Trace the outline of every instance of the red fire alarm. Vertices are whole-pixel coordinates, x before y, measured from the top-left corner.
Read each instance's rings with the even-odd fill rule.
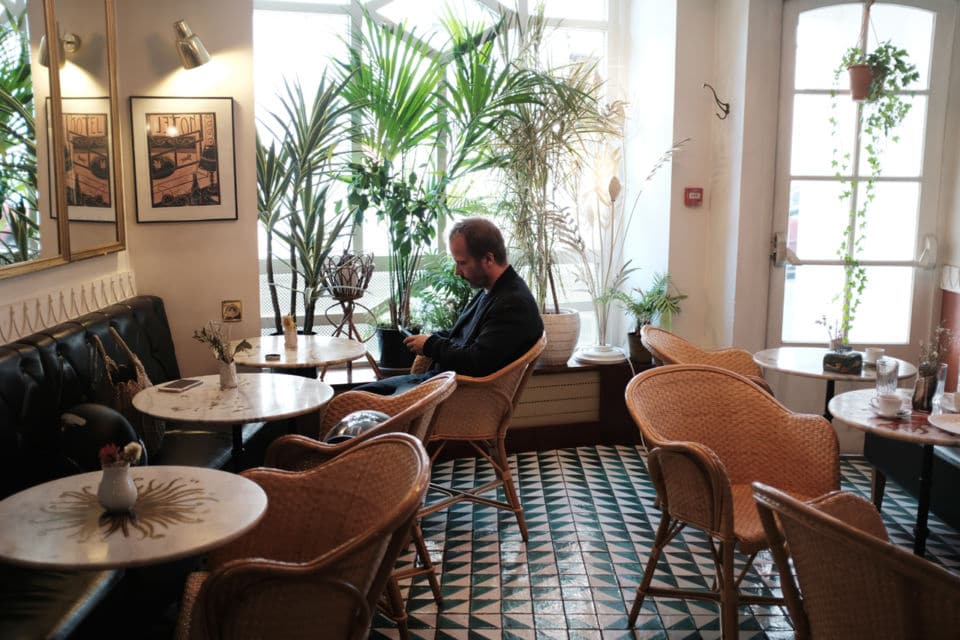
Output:
[[[703,199],[703,188],[697,187],[688,187],[684,189],[684,203],[686,207],[697,207],[701,206]]]

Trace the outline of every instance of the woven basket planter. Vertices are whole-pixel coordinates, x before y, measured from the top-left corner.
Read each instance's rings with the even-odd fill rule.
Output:
[[[561,309],[559,313],[543,313],[542,317],[547,337],[547,345],[539,360],[540,364],[550,366],[565,365],[572,355],[576,347],[580,330],[580,320],[578,311],[570,309]]]

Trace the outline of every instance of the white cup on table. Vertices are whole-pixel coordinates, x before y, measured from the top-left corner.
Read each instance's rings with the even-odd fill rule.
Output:
[[[863,362],[869,365],[875,365],[877,361],[885,355],[885,349],[878,347],[866,347],[864,350]]]
[[[896,417],[900,411],[902,406],[903,400],[897,393],[884,393],[878,395],[871,400],[871,404],[880,416],[885,417]]]

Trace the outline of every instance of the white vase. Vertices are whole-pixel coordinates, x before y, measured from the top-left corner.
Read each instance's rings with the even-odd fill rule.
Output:
[[[97,499],[107,512],[113,513],[128,512],[132,510],[137,500],[138,494],[137,489],[129,472],[129,464],[103,467],[102,476],[97,492]]]
[[[284,343],[285,349],[296,350],[297,348],[297,331],[296,327],[291,327],[287,328],[284,328]]]
[[[220,385],[221,389],[227,389],[236,388],[238,384],[236,364],[235,361],[229,363],[219,362],[219,371]]]
[[[579,336],[580,324],[579,314],[574,310],[562,308],[559,314],[549,312],[541,314],[547,336],[547,345],[540,357],[539,362],[544,365],[548,366],[565,365],[574,352]]]

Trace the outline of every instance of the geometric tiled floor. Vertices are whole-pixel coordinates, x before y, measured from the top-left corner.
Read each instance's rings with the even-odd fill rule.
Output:
[[[424,579],[402,585],[408,608],[411,637],[437,639],[719,638],[719,618],[715,604],[654,598],[646,600],[634,634],[627,629],[626,616],[642,572],[659,518],[642,451],[633,446],[589,446],[551,451],[511,455],[512,469],[519,488],[531,539],[524,544],[512,514],[468,502],[428,516],[422,524],[429,549],[441,575],[444,605],[439,612]],[[681,584],[707,586],[710,569],[705,537],[687,528],[671,545],[656,574]],[[784,608],[751,605],[740,609],[740,638],[793,638],[792,626]],[[917,503],[891,482],[884,498],[884,517],[892,541],[910,549]],[[952,570],[960,572],[960,535],[931,515],[927,557]],[[465,487],[475,486],[490,477],[487,469],[471,458],[436,465],[433,476],[437,482]],[[744,588],[767,595],[779,595],[778,582],[769,554],[762,553],[744,581]],[[841,465],[843,488],[869,497],[869,464],[860,460],[844,460]],[[395,638],[399,636],[392,622],[378,615],[370,638]],[[413,554],[407,553],[400,563],[410,563]]]

